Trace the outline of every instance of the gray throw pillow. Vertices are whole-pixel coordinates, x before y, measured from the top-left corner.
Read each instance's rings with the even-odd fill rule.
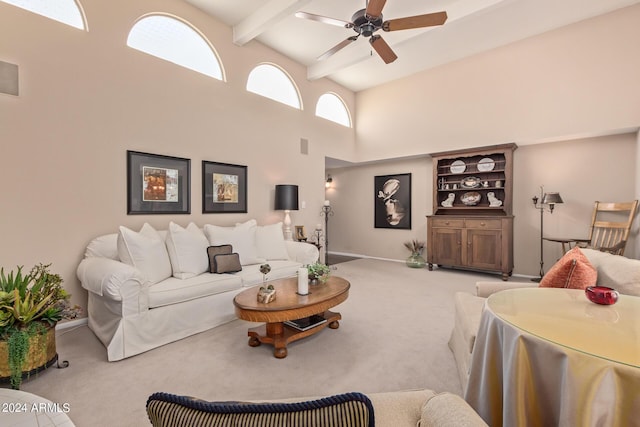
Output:
[[[239,254],[235,253],[229,254],[219,254],[215,255],[213,260],[214,268],[214,273],[227,273],[238,272],[242,270],[242,267],[240,261]]]
[[[215,256],[219,254],[230,254],[233,252],[232,245],[228,244],[223,245],[215,246],[209,246],[207,249],[207,253],[209,261],[209,273],[215,273],[216,271],[214,260]]]

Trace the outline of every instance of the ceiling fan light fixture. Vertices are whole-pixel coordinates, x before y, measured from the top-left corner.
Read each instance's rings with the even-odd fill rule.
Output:
[[[370,23],[369,23],[362,25],[360,28],[360,34],[366,37],[370,37],[376,31],[376,27]]]
[[[316,59],[323,60],[331,56],[354,41],[361,35],[367,37],[377,54],[388,64],[396,60],[397,56],[390,47],[376,32],[381,29],[385,32],[429,27],[441,25],[447,20],[447,12],[432,13],[421,15],[411,16],[383,21],[382,10],[387,0],[371,0],[366,2],[366,8],[356,11],[349,22],[304,12],[296,12],[297,17],[353,29],[357,35],[348,38],[332,48]]]

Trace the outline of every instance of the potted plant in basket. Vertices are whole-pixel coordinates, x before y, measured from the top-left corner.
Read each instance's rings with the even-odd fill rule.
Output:
[[[311,284],[325,283],[328,279],[330,273],[330,269],[327,265],[317,262],[307,266],[309,282]]]
[[[69,307],[68,301],[70,296],[62,286],[62,277],[49,271],[50,265],[38,264],[28,274],[24,275],[21,266],[5,275],[4,269],[0,267],[0,379],[10,379],[11,387],[19,390],[23,377],[52,365],[57,358],[55,343],[55,324],[63,318],[75,318],[79,313],[79,307]]]
[[[426,261],[422,256],[423,249],[424,251],[425,242],[414,239],[404,243],[404,246],[411,251],[411,255],[406,261],[406,265],[413,268],[422,268],[426,265]]]

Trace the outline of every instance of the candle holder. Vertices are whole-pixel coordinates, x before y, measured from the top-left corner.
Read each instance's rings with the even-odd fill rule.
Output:
[[[328,222],[329,216],[333,216],[334,212],[329,204],[325,203],[322,207],[320,214],[322,216],[324,216],[325,222],[324,237],[325,259],[325,265],[329,266],[328,251]],[[316,230],[318,234],[318,243],[320,243],[320,231]]]
[[[319,249],[322,247],[322,241],[323,233],[321,228],[317,228],[319,229],[314,230],[314,235],[312,239],[312,242],[314,242],[316,247]]]

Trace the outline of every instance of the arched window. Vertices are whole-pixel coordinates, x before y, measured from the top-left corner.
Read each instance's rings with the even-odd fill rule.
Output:
[[[154,14],[143,17],[137,21],[130,31],[127,41],[128,46],[154,56],[220,80],[224,80],[223,70],[214,48],[198,30],[176,17]]]
[[[71,0],[0,0],[1,1],[24,9],[51,19],[82,30],[86,30],[86,20],[80,4],[77,1]]]
[[[302,104],[298,89],[289,75],[281,68],[272,64],[263,63],[257,66],[253,69],[249,75],[246,88],[247,90],[298,109],[302,109]]]
[[[333,93],[324,93],[318,100],[316,107],[316,116],[324,118],[347,127],[351,127],[351,118],[348,110],[343,100],[337,95]]]

